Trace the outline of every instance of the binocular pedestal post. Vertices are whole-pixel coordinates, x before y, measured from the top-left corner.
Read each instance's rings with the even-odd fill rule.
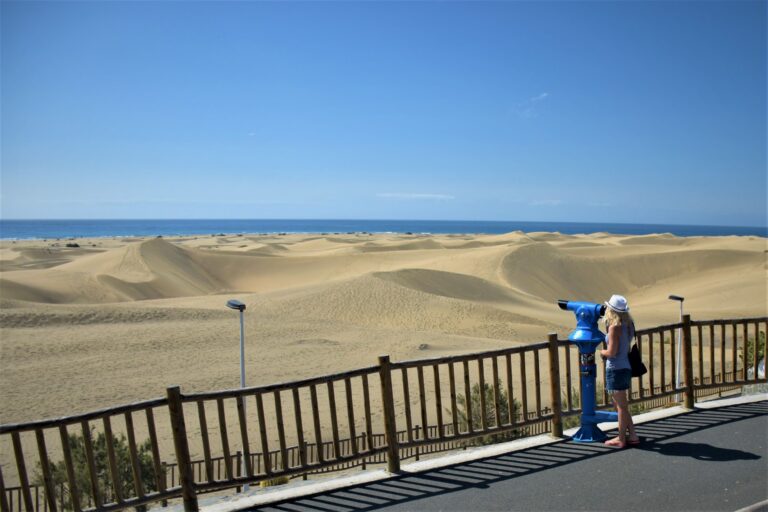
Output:
[[[581,401],[582,406],[581,427],[572,439],[579,442],[597,442],[604,441],[608,436],[597,427],[598,422],[617,421],[619,415],[615,412],[595,411],[595,398],[596,376],[595,353],[598,345],[605,341],[605,334],[600,331],[597,324],[600,317],[604,315],[606,309],[605,305],[586,302],[571,301],[560,299],[557,304],[561,309],[571,311],[575,314],[577,321],[576,329],[571,332],[568,339],[579,347],[580,366],[580,379],[582,392]]]
[[[582,390],[581,400],[582,404],[581,427],[571,439],[578,442],[603,442],[608,436],[596,425],[602,422],[617,421],[618,417],[617,412],[595,411],[596,403],[596,372],[595,355],[596,343],[590,342],[577,342],[580,352],[580,375]]]

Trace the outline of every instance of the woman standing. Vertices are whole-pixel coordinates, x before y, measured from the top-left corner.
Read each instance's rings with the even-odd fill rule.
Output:
[[[606,358],[606,389],[612,396],[618,415],[618,436],[605,442],[606,445],[622,448],[628,445],[637,445],[640,441],[636,433],[634,424],[629,409],[627,392],[630,386],[631,374],[631,368],[628,356],[631,340],[634,336],[634,323],[629,313],[629,309],[626,298],[620,295],[613,295],[606,303],[605,321],[607,328],[607,349],[600,350],[600,355]],[[627,439],[627,430],[630,435]]]

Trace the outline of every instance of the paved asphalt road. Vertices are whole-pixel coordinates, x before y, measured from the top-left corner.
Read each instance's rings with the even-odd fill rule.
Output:
[[[637,429],[644,443],[638,448],[615,450],[596,444],[582,444],[565,441],[463,464],[252,509],[253,512],[447,511],[574,511],[578,510],[679,511],[733,511],[768,499],[768,401],[707,410],[701,410],[644,424]]]

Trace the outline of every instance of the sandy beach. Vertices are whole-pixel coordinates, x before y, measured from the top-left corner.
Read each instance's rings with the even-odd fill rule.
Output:
[[[503,235],[373,235],[369,234],[200,236],[175,238],[2,241],[0,245],[1,423],[10,423],[64,415],[161,396],[167,386],[179,385],[187,392],[239,387],[239,325],[236,312],[224,307],[228,298],[237,298],[248,304],[245,318],[248,385],[287,381],[375,364],[379,353],[400,360],[476,351],[542,341],[550,331],[565,336],[572,327],[572,316],[556,308],[556,298],[603,302],[614,292],[628,296],[638,327],[676,322],[680,310],[666,298],[671,293],[686,296],[685,309],[696,319],[766,315],[766,239],[758,237],[721,237],[681,238],[666,234],[630,237],[607,234],[572,235],[515,232]]]

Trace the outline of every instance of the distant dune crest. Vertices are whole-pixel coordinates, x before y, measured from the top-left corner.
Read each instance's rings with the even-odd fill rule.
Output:
[[[502,235],[467,237],[396,236],[340,237],[305,236],[229,237],[203,246],[187,240],[148,239],[66,257],[58,251],[35,248],[4,248],[4,260],[19,266],[22,260],[29,270],[11,270],[0,273],[2,300],[60,304],[75,303],[109,303],[202,296],[232,292],[268,293],[306,288],[309,296],[330,294],[334,284],[359,278],[380,291],[379,296],[367,298],[379,303],[402,303],[402,288],[423,294],[506,308],[530,306],[532,300],[550,303],[560,297],[575,297],[596,301],[615,292],[630,294],[664,282],[671,287],[675,280],[690,280],[706,274],[720,278],[765,269],[764,241],[760,239],[733,239],[733,243],[715,239],[684,239],[668,234],[622,237],[601,233],[584,236],[518,232]],[[395,284],[396,288],[381,286],[381,281]],[[755,279],[766,278],[758,272]]]

